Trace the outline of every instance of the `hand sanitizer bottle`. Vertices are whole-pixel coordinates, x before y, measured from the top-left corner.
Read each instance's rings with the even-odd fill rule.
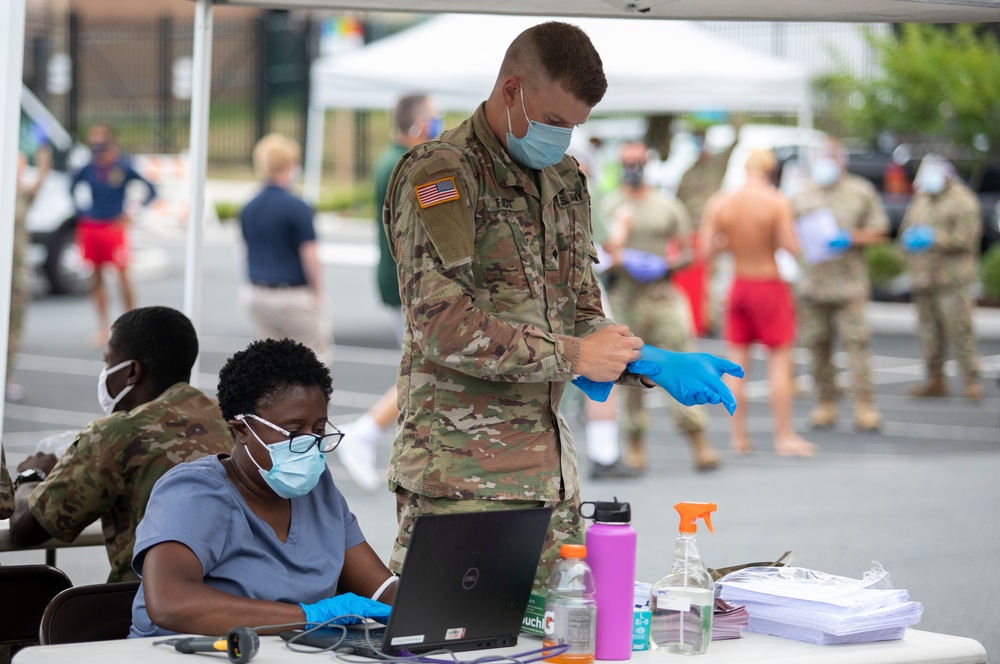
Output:
[[[682,502],[674,506],[680,515],[679,531],[675,546],[671,572],[652,586],[650,600],[651,617],[650,644],[653,649],[679,654],[704,654],[707,650],[712,636],[712,619],[714,607],[714,584],[702,560],[695,541],[696,519],[703,518],[710,531],[714,532],[709,515],[717,509],[715,503],[694,503]]]

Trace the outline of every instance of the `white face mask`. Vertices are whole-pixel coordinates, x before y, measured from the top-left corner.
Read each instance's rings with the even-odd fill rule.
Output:
[[[98,400],[103,412],[108,416],[113,412],[115,407],[127,393],[131,391],[134,385],[126,385],[119,393],[116,397],[112,397],[109,392],[107,385],[107,377],[134,362],[134,360],[126,360],[110,368],[104,368],[100,373],[98,380]]]
[[[926,169],[921,175],[916,184],[918,188],[930,195],[935,196],[941,194],[945,189],[947,182],[947,177],[944,169],[937,167],[932,167]]]
[[[827,157],[823,157],[815,160],[811,167],[811,177],[820,187],[827,188],[831,187],[836,183],[840,176],[840,168],[838,163],[832,159]]]

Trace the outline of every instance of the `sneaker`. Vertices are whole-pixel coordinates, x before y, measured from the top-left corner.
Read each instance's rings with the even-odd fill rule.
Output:
[[[633,478],[639,477],[644,473],[640,469],[628,466],[619,460],[614,463],[609,465],[602,464],[595,462],[591,463],[590,477],[595,480],[606,479]]]
[[[348,475],[359,488],[368,493],[373,493],[381,487],[387,487],[385,476],[376,470],[376,445],[377,439],[373,439],[363,431],[363,427],[356,426],[356,422],[340,427],[346,436],[334,452]]]

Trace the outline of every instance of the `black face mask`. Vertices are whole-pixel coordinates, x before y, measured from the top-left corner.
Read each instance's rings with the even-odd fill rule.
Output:
[[[633,188],[638,188],[643,184],[644,170],[644,164],[640,163],[623,163],[623,167],[622,182],[627,186]]]

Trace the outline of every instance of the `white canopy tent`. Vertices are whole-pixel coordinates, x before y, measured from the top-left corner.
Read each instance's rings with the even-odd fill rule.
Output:
[[[430,13],[447,12],[607,17],[630,17],[636,19],[777,20],[882,22],[903,21],[940,22],[984,22],[1000,20],[1000,0],[494,0],[488,4],[467,0],[232,0],[229,4],[266,7],[374,11],[417,11]],[[3,0],[0,4],[0,82],[0,214],[0,349],[6,351],[14,212],[14,171],[16,167],[20,88],[22,72],[26,0]],[[190,210],[184,308],[199,330],[201,268],[200,263],[201,215],[204,205],[213,20],[211,0],[195,0],[194,81],[192,94],[190,164]],[[0,369],[5,370],[5,352],[0,354]],[[0,401],[0,431],[2,435],[3,405]]]
[[[609,85],[606,96],[595,109],[595,113],[619,111],[658,113],[697,110],[754,110],[787,111],[798,115],[800,124],[811,124],[808,103],[808,80],[803,68],[791,62],[754,53],[681,21],[637,21],[619,18],[585,18],[571,20],[588,34],[602,58]],[[490,94],[505,49],[520,32],[548,18],[535,16],[449,14],[439,16],[358,50],[314,61],[311,74],[311,103],[306,152],[306,196],[317,201],[319,190],[323,117],[325,108],[391,109],[400,95],[419,90],[433,94],[436,105],[445,110],[471,111]]]

